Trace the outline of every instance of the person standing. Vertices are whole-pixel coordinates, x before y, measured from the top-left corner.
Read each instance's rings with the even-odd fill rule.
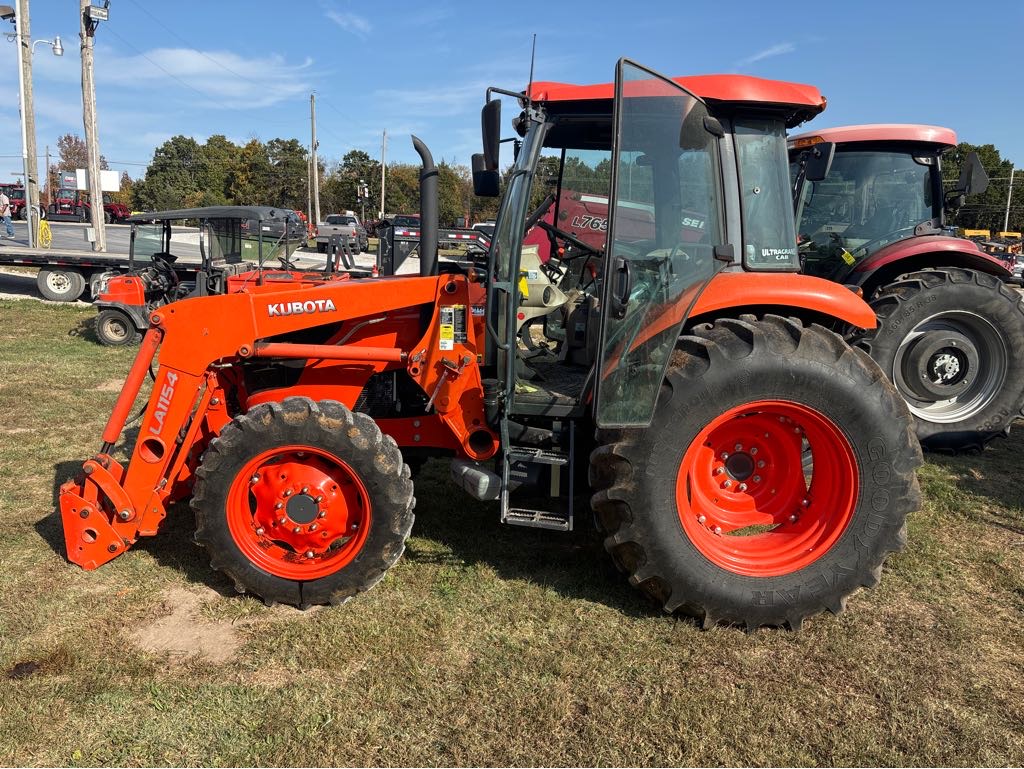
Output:
[[[4,192],[0,190],[0,214],[3,218],[3,222],[5,229],[5,238],[12,239],[15,237],[11,214],[12,212],[10,200]]]

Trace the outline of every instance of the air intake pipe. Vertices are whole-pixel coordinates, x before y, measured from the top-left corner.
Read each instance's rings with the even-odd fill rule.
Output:
[[[422,163],[420,178],[420,240],[419,255],[421,276],[432,276],[438,274],[438,221],[439,217],[438,206],[438,172],[429,149],[418,137],[412,136],[413,146],[420,156]]]

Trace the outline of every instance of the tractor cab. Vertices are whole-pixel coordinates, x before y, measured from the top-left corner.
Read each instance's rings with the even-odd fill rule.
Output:
[[[713,76],[667,79],[629,62],[622,62],[615,85],[579,86],[540,81],[521,94],[491,88],[482,115],[484,153],[473,158],[476,194],[496,194],[499,184],[499,146],[512,142],[515,159],[507,174],[491,248],[476,266],[487,282],[487,351],[483,387],[495,423],[511,442],[501,479],[484,480],[480,469],[455,462],[469,487],[510,489],[516,479],[551,474],[550,487],[572,494],[571,478],[558,476],[557,468],[574,464],[575,436],[556,438],[565,450],[539,449],[529,443],[551,443],[551,429],[571,433],[575,419],[590,414],[601,427],[645,427],[649,425],[675,342],[704,287],[719,272],[796,272],[799,268],[787,170],[785,130],[823,110],[825,101],[814,87],[742,76]],[[503,499],[502,520],[561,529],[571,526],[571,500],[559,513],[520,507]],[[501,95],[514,98],[522,111],[513,121],[514,137],[500,138]]]
[[[941,169],[942,153],[957,145],[956,133],[950,129],[923,125],[866,125],[830,129],[797,135],[789,139],[790,166],[802,264],[806,273],[844,282],[859,283],[851,274],[865,271],[864,267],[878,252],[914,238],[942,235],[946,214],[962,204],[964,196],[984,192],[988,179],[973,152],[966,160],[959,184],[944,194]],[[808,175],[805,166],[814,155],[824,152],[832,158],[822,174]],[[964,241],[961,246],[975,252],[973,245]]]

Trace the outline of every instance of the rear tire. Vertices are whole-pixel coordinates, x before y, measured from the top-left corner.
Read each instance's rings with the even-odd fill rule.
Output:
[[[129,316],[125,313],[116,309],[105,309],[99,313],[96,322],[96,336],[102,344],[113,347],[129,345],[137,341],[139,337],[139,332]]]
[[[212,567],[227,574],[239,592],[251,592],[268,602],[281,602],[303,607],[318,604],[340,604],[376,585],[401,555],[413,523],[413,485],[396,443],[369,417],[334,401],[315,402],[304,397],[290,397],[279,403],[261,404],[231,422],[210,444],[199,467],[191,504],[197,521],[196,541],[208,551]]]
[[[86,286],[86,281],[83,275],[75,270],[63,269],[41,269],[37,276],[37,286],[43,297],[51,301],[66,302],[72,302],[78,300],[84,293]]]
[[[87,218],[84,207],[74,207],[74,216],[78,222],[83,223],[87,221]]]
[[[924,449],[946,453],[971,453],[981,451],[991,440],[1005,435],[1024,407],[1024,357],[1018,353],[1024,348],[1024,307],[1021,296],[994,276],[967,269],[947,268],[912,273],[882,289],[870,304],[878,316],[878,327],[858,341],[896,385],[914,416],[917,435]]]
[[[702,618],[705,627],[717,624],[799,627],[806,617],[827,610],[838,614],[855,589],[877,584],[886,555],[904,548],[906,514],[918,508],[919,492],[915,471],[922,458],[905,404],[867,356],[819,326],[805,328],[796,320],[769,316],[760,321],[746,317],[699,326],[681,339],[649,429],[601,430],[591,462],[592,505],[608,551],[633,584],[669,612],[682,611]]]

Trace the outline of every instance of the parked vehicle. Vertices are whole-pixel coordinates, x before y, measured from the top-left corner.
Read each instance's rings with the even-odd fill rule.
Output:
[[[268,207],[223,206],[141,213],[128,218],[132,228],[128,274],[105,276],[94,301],[97,310],[96,333],[101,343],[112,347],[134,343],[148,326],[151,312],[183,298],[227,293],[230,278],[252,271],[253,265],[262,266],[265,261],[279,259],[287,265],[289,253],[304,243],[289,232],[299,226],[294,213]],[[172,239],[174,224],[198,225],[201,263],[179,266]]]
[[[332,236],[341,236],[347,239],[348,246],[356,253],[364,251],[368,248],[368,236],[355,214],[331,214],[326,217],[323,223],[318,224],[316,237],[317,249],[319,253],[326,253]]]
[[[812,320],[873,328],[875,315],[858,295],[837,284],[799,274],[782,134],[770,132],[777,151],[761,155],[783,205],[741,213],[740,177],[732,160],[737,128],[752,132],[767,115],[790,127],[821,111],[825,99],[812,87],[733,75],[671,80],[622,59],[614,87],[535,83],[527,96],[491,87],[482,117],[484,153],[473,158],[475,194],[499,192],[500,93],[522,100],[526,108],[513,124],[522,140],[501,204],[495,236],[487,255],[466,264],[437,263],[437,167],[422,141],[420,275],[377,278],[348,276],[299,290],[250,281],[237,293],[184,299],[156,313],[106,427],[99,452],[58,492],[69,560],[94,570],[158,531],[173,503],[190,497],[197,524],[195,539],[240,592],[297,605],[340,604],[373,587],[401,555],[413,524],[414,486],[408,463],[448,454],[454,483],[480,500],[493,501],[505,523],[559,531],[572,529],[576,496],[588,465],[593,513],[614,562],[664,610],[694,613],[706,624],[799,626],[805,617],[826,610],[839,613],[854,590],[876,584],[886,555],[903,547],[906,516],[920,501],[914,470],[922,460],[905,404],[872,361]],[[547,230],[559,243],[546,266],[522,242],[541,149],[561,154],[562,162],[606,163],[612,172],[608,249],[589,246],[553,224]],[[156,379],[126,466],[111,454],[158,351]],[[656,227],[647,241],[617,239],[617,213],[635,204],[650,206]],[[707,223],[700,240],[682,237],[680,210],[703,205]],[[522,339],[526,309],[549,354],[537,355]],[[755,249],[749,256],[735,241],[745,232]]]
[[[10,201],[12,219],[17,219],[24,220],[26,217],[26,199],[24,187],[20,184],[2,184],[0,188]]]
[[[88,192],[61,188],[55,194],[47,210],[50,219],[70,219],[74,221],[86,222],[91,220],[91,205]],[[123,204],[114,202],[108,193],[103,193],[104,207],[104,222],[109,223],[120,223],[131,215],[130,209]]]
[[[944,190],[941,170],[943,153],[958,144],[956,134],[948,128],[920,125],[862,125],[807,132],[789,138],[796,217],[805,272],[859,288],[878,314],[879,325],[856,339],[894,382],[913,413],[918,437],[926,448],[946,452],[978,451],[995,438],[1006,434],[1024,407],[1024,307],[1020,294],[1003,284],[1012,277],[1006,261],[982,250],[975,241],[949,236],[944,229],[946,217],[964,203],[966,196],[983,192],[989,181],[975,153],[967,157],[955,188]],[[820,172],[812,179],[805,171],[808,163],[818,164]]]

